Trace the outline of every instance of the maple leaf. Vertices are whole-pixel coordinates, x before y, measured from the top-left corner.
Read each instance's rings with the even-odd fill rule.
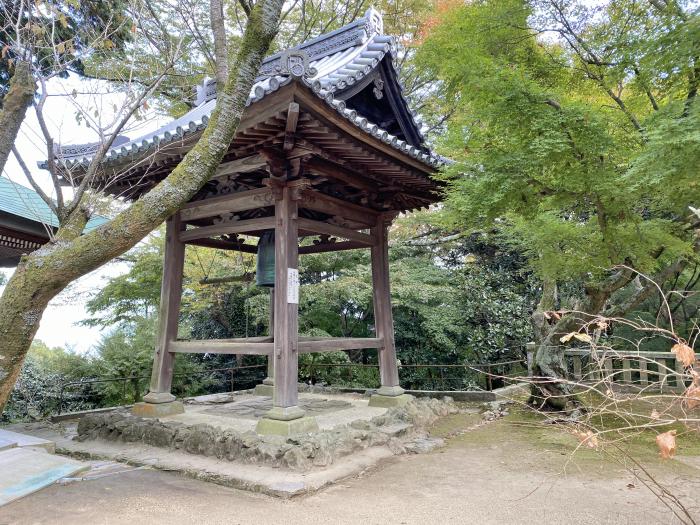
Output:
[[[595,449],[599,447],[599,442],[597,436],[590,430],[585,432],[583,431],[579,431],[575,432],[575,436],[576,435],[580,442],[584,444],[590,448],[594,448]]]
[[[670,431],[657,435],[656,439],[656,443],[659,449],[660,456],[664,459],[668,459],[672,458],[675,454],[676,450],[676,430],[670,430]]]
[[[677,359],[686,367],[690,367],[695,363],[696,359],[695,353],[693,349],[688,345],[683,342],[678,342],[671,348],[671,352],[675,354]]]
[[[565,343],[569,342],[576,334],[576,332],[572,332],[570,333],[565,335],[560,338],[560,342]]]
[[[590,335],[583,333],[576,333],[575,335],[574,333],[574,338],[580,341],[587,343],[592,343],[592,339]]]
[[[684,394],[684,400],[685,406],[689,409],[693,409],[700,405],[700,385],[692,384],[687,389]]]

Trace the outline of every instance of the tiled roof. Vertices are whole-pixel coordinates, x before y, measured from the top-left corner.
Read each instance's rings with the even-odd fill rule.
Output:
[[[384,130],[355,111],[346,107],[345,102],[335,97],[336,93],[356,84],[376,69],[385,56],[389,55],[389,61],[394,68],[395,41],[393,37],[384,35],[381,15],[375,9],[369,9],[364,17],[337,30],[308,41],[291,50],[268,57],[263,63],[260,74],[251,90],[246,106],[256,103],[271,93],[295,80],[302,82],[312,89],[315,94],[340,114],[362,130],[431,167],[437,167],[445,163],[446,159],[414,146]],[[216,82],[208,78],[197,90],[197,107],[178,119],[174,120],[153,132],[132,140],[122,139],[122,143],[112,147],[105,158],[107,163],[130,157],[139,158],[146,152],[204,129],[216,105]],[[65,146],[61,148],[61,158],[69,168],[79,164],[88,165],[96,149],[95,144]],[[304,66],[305,74],[296,77],[283,69],[284,54],[302,50],[309,62]],[[413,113],[413,123],[420,134],[420,124]]]
[[[12,215],[38,223],[55,228],[58,227],[58,220],[49,207],[34,190],[16,183],[5,177],[0,177],[0,211]],[[97,216],[90,220],[84,230],[88,231],[107,221],[104,217]]]

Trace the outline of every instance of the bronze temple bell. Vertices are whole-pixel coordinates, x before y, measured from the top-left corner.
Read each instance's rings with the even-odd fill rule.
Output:
[[[262,287],[275,287],[275,235],[274,230],[266,230],[261,236],[258,242],[257,249],[256,272],[256,285]]]

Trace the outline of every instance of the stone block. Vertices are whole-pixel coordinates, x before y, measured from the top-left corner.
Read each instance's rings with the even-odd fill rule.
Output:
[[[397,423],[384,426],[378,428],[379,431],[391,437],[399,437],[407,434],[414,426],[408,423],[401,423]]]
[[[319,428],[315,418],[311,417],[303,417],[287,421],[267,418],[266,416],[258,421],[256,428],[256,433],[263,435],[273,435],[288,436],[305,433],[318,432]]]
[[[132,409],[132,414],[136,416],[147,418],[157,418],[180,414],[184,413],[184,407],[181,401],[176,400],[166,403],[156,403],[140,402],[135,404]]]
[[[430,452],[436,448],[442,447],[445,443],[443,439],[439,438],[422,437],[414,439],[414,440],[404,444],[404,446],[407,452],[418,454],[426,453]]]
[[[410,401],[415,398],[408,394],[404,394],[396,396],[387,396],[379,394],[376,394],[371,396],[369,403],[369,406],[373,407],[388,408],[404,406]]]
[[[272,397],[274,392],[274,386],[266,384],[257,384],[254,389],[254,394],[258,396]]]

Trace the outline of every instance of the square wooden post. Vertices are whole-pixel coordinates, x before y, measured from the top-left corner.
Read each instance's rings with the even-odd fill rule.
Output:
[[[154,417],[168,415],[185,412],[182,405],[171,393],[174,358],[174,354],[169,351],[170,343],[177,338],[178,323],[180,310],[185,250],[185,244],[178,239],[182,226],[179,212],[166,220],[166,232],[164,254],[163,274],[154,360],[149,392],[144,398],[144,403],[137,403],[132,410],[134,414],[147,417]]]
[[[371,248],[371,261],[373,292],[373,299],[376,335],[383,342],[378,352],[381,385],[376,394],[371,397],[369,406],[396,406],[404,404],[410,400],[413,396],[406,395],[400,386],[394,336],[394,331],[390,291],[388,248],[388,228],[391,223],[391,219],[384,215],[380,215],[376,225],[370,229],[374,239],[374,243]]]
[[[289,435],[318,429],[315,419],[310,417],[304,417],[305,413],[298,405],[298,217],[298,191],[288,185],[276,187],[275,218],[275,282],[274,305],[274,383],[273,406],[259,422],[256,429],[258,433]]]

